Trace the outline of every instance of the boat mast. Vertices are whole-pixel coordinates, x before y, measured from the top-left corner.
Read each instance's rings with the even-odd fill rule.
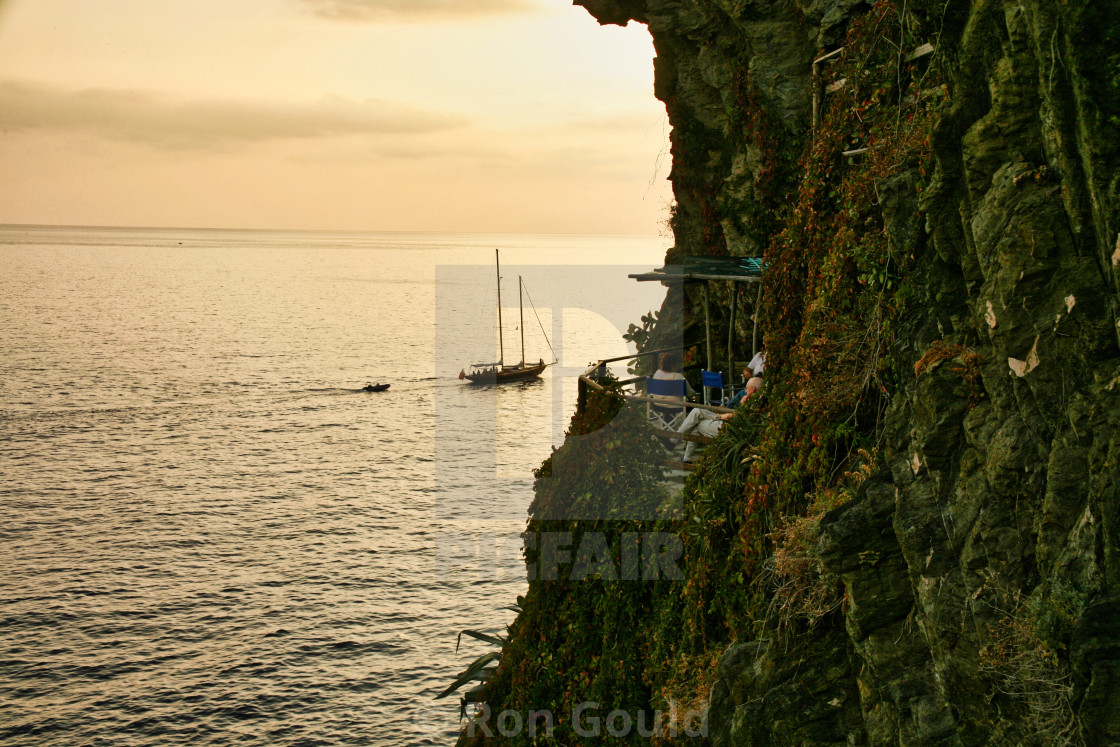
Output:
[[[495,248],[497,275],[497,300],[498,322],[498,327],[500,351],[499,366],[504,365],[504,348],[502,332],[502,325],[500,289],[500,269],[499,250]]]
[[[521,335],[521,348],[522,356],[521,361],[523,365],[525,361],[524,329],[524,322],[522,298],[522,289],[523,283],[522,278],[519,274],[519,306]]]

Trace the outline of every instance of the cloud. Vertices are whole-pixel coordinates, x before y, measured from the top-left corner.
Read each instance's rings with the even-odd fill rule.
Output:
[[[405,21],[476,17],[529,12],[539,7],[531,0],[298,0],[314,14],[329,19],[348,21]]]
[[[145,92],[102,89],[90,89],[72,92],[33,83],[0,81],[0,129],[13,131],[62,129],[83,130],[107,137],[172,149],[213,149],[269,140],[326,138],[336,136],[374,134],[415,135],[456,129],[468,123],[462,117],[420,109],[396,102],[373,99],[358,102],[331,95],[308,105],[222,100],[202,100],[179,102]]]

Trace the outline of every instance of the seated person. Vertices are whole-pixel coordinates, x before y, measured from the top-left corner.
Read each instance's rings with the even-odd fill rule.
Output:
[[[684,376],[681,372],[683,362],[679,353],[671,351],[661,355],[658,369],[650,378],[661,380],[685,380]],[[670,395],[652,395],[653,398],[670,402],[681,402],[684,398]],[[686,382],[685,390],[688,395],[696,394]]]
[[[685,434],[697,432],[701,435],[714,438],[724,423],[733,417],[735,413],[717,413],[707,410],[697,408],[692,410],[685,419],[679,432]],[[744,396],[740,404],[756,394],[762,389],[763,381],[760,377],[752,377],[747,383]],[[692,441],[686,442],[683,462],[689,462],[698,443]]]
[[[758,351],[747,365],[745,371],[749,371],[748,378],[759,377],[761,378],[765,369],[766,355],[765,351]]]
[[[728,407],[734,407],[739,405],[746,397],[746,388],[740,390],[730,399],[726,405]],[[743,367],[742,374],[745,382],[749,382],[752,377],[751,372],[749,367]]]

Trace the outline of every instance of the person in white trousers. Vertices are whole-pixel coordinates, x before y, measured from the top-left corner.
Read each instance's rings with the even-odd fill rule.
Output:
[[[691,411],[682,424],[679,433],[683,434],[698,433],[707,437],[714,438],[724,423],[732,418],[735,413],[726,413],[720,414],[707,410],[696,408]],[[751,378],[746,384],[745,393],[740,405],[761,390],[763,382],[761,378],[756,376]],[[689,462],[698,443],[689,440],[686,444],[683,458],[683,462]]]

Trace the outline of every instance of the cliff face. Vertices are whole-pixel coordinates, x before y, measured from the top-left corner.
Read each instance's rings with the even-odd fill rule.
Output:
[[[884,342],[883,378],[866,377],[879,396],[866,479],[817,519],[807,555],[817,583],[843,585],[836,609],[794,619],[765,615],[752,638],[739,635],[721,657],[710,709],[711,740],[717,744],[905,744],[1120,743],[1120,330],[1117,313],[1120,253],[1120,4],[1098,0],[951,0],[902,4],[862,33],[896,24],[893,77],[924,42],[936,51],[913,62],[907,76],[931,76],[912,96],[934,100],[917,151],[876,176],[866,202],[879,219],[870,231],[882,233],[888,245],[880,296],[903,296]],[[848,79],[830,104],[828,65],[813,59],[846,44],[851,27],[875,8],[855,0],[576,0],[603,23],[647,23],[656,45],[656,90],[673,124],[674,254],[766,255],[778,273],[764,284],[764,328],[776,375],[793,375],[811,350],[804,332],[816,311],[806,306],[791,317],[780,312],[830,272],[859,274],[860,288],[879,282],[853,259],[855,270],[791,239],[815,148],[875,148],[876,144],[823,137],[868,113],[867,100],[906,119],[904,84],[876,100]],[[804,399],[806,386],[788,386],[772,396]],[[838,171],[858,157],[821,154]],[[816,431],[845,415],[839,410],[817,421]],[[773,499],[770,505],[792,515],[799,507]]]

